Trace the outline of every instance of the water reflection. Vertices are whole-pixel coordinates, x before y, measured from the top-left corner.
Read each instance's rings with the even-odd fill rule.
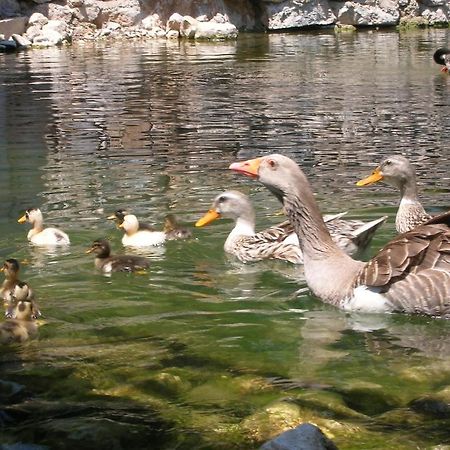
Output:
[[[356,379],[378,384],[387,392],[400,391],[407,401],[437,388],[427,377],[413,383],[414,372],[440,371],[440,381],[448,375],[448,323],[427,318],[347,314],[322,303],[307,294],[301,269],[276,261],[245,265],[223,254],[223,245],[231,225],[223,222],[195,232],[191,241],[175,241],[142,252],[153,261],[146,275],[115,274],[107,278],[95,271],[92,256],[84,253],[94,239],[108,236],[116,253],[130,252],[121,245],[121,235],[105,217],[118,208],[127,208],[159,229],[167,212],[174,212],[183,224],[193,224],[219,192],[232,188],[248,192],[256,208],[258,230],[279,222],[277,201],[261,186],[233,175],[226,169],[231,161],[279,151],[294,158],[305,168],[324,212],[349,211],[349,216],[370,220],[386,214],[391,218],[376,236],[367,257],[393,235],[398,192],[381,185],[368,190],[356,190],[354,184],[387,154],[402,152],[412,159],[417,168],[423,203],[433,213],[449,208],[448,93],[450,78],[439,73],[430,56],[439,43],[449,38],[448,30],[426,30],[419,33],[367,32],[352,34],[315,33],[241,36],[237,42],[213,44],[156,41],[50,49],[0,56],[0,191],[0,243],[5,257],[16,257],[23,261],[23,277],[36,291],[47,323],[41,327],[40,340],[22,349],[0,351],[5,380],[18,380],[34,394],[29,404],[39,406],[38,397],[52,400],[51,414],[62,400],[93,401],[98,420],[102,410],[141,414],[152,418],[157,410],[166,439],[160,448],[210,448],[252,448],[253,444],[236,435],[241,420],[274,400],[285,398],[287,387],[266,380],[297,380],[302,389],[326,385],[337,392]],[[42,252],[27,243],[25,230],[16,223],[19,212],[32,205],[41,207],[49,224],[60,226],[70,234],[72,247],[54,253]],[[58,421],[62,435],[92,417],[72,404],[73,423]],[[57,435],[28,410],[29,422],[43,427],[42,436]],[[379,438],[383,448],[392,447],[388,431]],[[438,438],[414,441],[415,446],[436,444]],[[182,435],[194,436],[185,445],[174,442]],[[335,432],[340,444],[348,445],[348,436]],[[16,442],[21,430],[12,428],[10,442]],[[402,435],[394,425],[392,433]]]

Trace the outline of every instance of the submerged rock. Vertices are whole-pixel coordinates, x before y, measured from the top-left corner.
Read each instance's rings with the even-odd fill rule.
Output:
[[[413,410],[421,413],[427,415],[437,418],[442,419],[446,419],[450,418],[450,386],[436,393],[427,395],[412,401],[410,404],[410,406]]]
[[[324,435],[320,428],[310,423],[305,423],[291,430],[285,432],[260,447],[260,450],[338,450],[334,443]]]

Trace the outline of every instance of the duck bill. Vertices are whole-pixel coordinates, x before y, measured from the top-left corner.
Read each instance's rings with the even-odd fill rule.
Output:
[[[94,247],[92,247],[85,251],[86,254],[89,254],[93,252],[94,251]]]
[[[25,223],[27,219],[26,220],[26,215],[24,215],[18,219],[17,222],[23,224],[21,223]]]
[[[379,181],[383,180],[384,177],[380,168],[376,168],[371,175],[363,179],[360,180],[355,184],[360,187],[370,185]]]
[[[206,225],[212,222],[220,217],[220,213],[213,209],[211,209],[200,219],[195,223],[196,228],[197,227],[201,227]]]
[[[263,158],[255,158],[247,161],[239,162],[232,163],[229,167],[229,169],[255,179],[259,177],[259,169],[262,159]]]
[[[109,216],[108,215],[107,220],[116,220],[117,218],[114,214]]]

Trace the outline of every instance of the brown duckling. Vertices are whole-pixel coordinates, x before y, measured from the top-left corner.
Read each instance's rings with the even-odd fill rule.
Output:
[[[166,214],[164,222],[164,228],[163,230],[166,235],[166,240],[177,240],[188,239],[192,237],[192,232],[188,229],[180,225],[176,217],[172,214]]]
[[[133,272],[147,269],[150,265],[148,259],[143,257],[132,255],[111,255],[111,248],[109,242],[105,239],[96,239],[93,243],[91,248],[86,251],[86,253],[95,253],[95,267],[105,273],[118,272]]]
[[[31,290],[27,283],[22,282],[18,282],[9,294],[8,302],[7,319],[0,324],[0,343],[3,344],[22,342],[36,337],[38,333],[38,326],[35,320],[34,303],[29,300]]]
[[[5,279],[2,285],[0,293],[2,298],[5,302],[5,306],[6,310],[5,315],[9,318],[9,303],[12,294],[17,286],[22,282],[18,279],[18,275],[20,268],[19,262],[15,259],[11,258],[6,260],[3,265],[0,269],[5,275]],[[31,303],[32,307],[32,313],[35,319],[41,315],[35,299],[35,296],[33,291],[29,285],[27,285],[27,295],[26,300]]]

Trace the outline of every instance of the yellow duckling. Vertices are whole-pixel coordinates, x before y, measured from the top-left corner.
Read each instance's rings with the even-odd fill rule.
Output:
[[[10,293],[8,301],[7,317],[10,317],[0,324],[0,344],[20,343],[37,337],[38,332],[38,328],[33,311],[34,307],[33,302],[29,301],[30,293],[30,289],[26,282],[18,282]]]
[[[8,318],[9,301],[15,290],[17,285],[23,283],[18,279],[18,275],[20,268],[18,261],[12,258],[6,260],[3,265],[0,269],[0,271],[4,272],[5,278],[4,282],[2,284],[0,294],[5,302],[6,311],[6,315]],[[27,285],[27,296],[26,300],[31,303],[33,309],[32,313],[35,319],[41,315],[38,307],[36,303],[34,293],[30,286]]]
[[[41,246],[64,246],[70,244],[70,240],[67,234],[60,229],[52,227],[44,228],[43,223],[43,215],[39,208],[31,208],[26,210],[25,214],[17,220],[20,223],[28,222],[32,225],[32,229],[27,233],[28,240],[34,244]]]
[[[147,258],[133,255],[111,255],[111,248],[109,242],[105,239],[96,239],[93,243],[90,249],[85,252],[90,253],[94,252],[96,256],[95,259],[95,267],[105,273],[118,272],[133,272],[147,269],[150,264]]]

